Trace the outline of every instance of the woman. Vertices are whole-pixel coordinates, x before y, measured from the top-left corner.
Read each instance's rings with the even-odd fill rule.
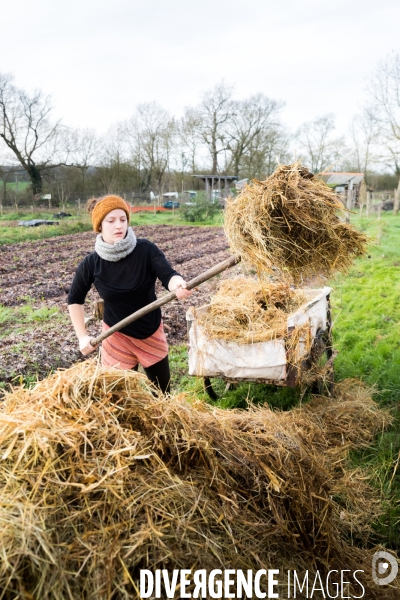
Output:
[[[118,196],[109,195],[102,198],[89,200],[88,209],[91,213],[93,228],[97,235],[94,252],[90,254],[79,264],[68,295],[68,306],[70,315],[79,343],[80,350],[85,356],[96,350],[90,343],[91,336],[86,331],[83,305],[87,294],[93,283],[104,302],[103,332],[129,315],[155,300],[155,282],[158,277],[166,289],[176,292],[177,298],[181,300],[188,298],[192,292],[186,289],[186,281],[173,269],[157,246],[148,240],[137,238],[129,225],[130,211],[126,202]],[[161,318],[161,310],[157,309],[113,334],[103,341],[101,354],[103,366],[116,366],[123,369],[138,369],[138,363],[142,364],[148,378],[160,388],[163,393],[170,391],[170,374],[168,358],[168,346]]]

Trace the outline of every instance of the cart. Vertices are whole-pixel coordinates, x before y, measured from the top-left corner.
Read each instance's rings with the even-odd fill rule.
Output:
[[[313,391],[330,395],[333,393],[333,362],[335,355],[332,345],[332,325],[330,305],[330,296],[331,288],[325,287],[321,289],[302,289],[307,300],[301,307],[287,317],[287,336],[269,341],[250,344],[240,344],[230,341],[214,339],[208,339],[198,321],[198,316],[208,312],[210,305],[205,305],[197,309],[191,308],[186,313],[189,343],[189,375],[203,378],[206,392],[214,400],[218,398],[211,381],[212,378],[221,379],[227,383],[226,391],[233,384],[244,382],[253,382],[281,386],[296,387],[304,378],[304,373],[310,371],[321,372],[321,366],[325,375],[313,383]],[[297,364],[292,364],[289,358],[290,336],[297,327],[304,327],[311,339],[311,345],[301,338],[296,347]]]

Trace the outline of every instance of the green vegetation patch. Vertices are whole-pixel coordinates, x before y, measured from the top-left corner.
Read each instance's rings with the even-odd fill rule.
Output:
[[[380,219],[352,218],[353,224],[366,232],[372,239],[368,256],[358,260],[348,274],[340,276],[331,284],[334,289],[332,294],[334,323],[334,344],[339,353],[335,361],[336,378],[341,380],[352,376],[375,388],[375,399],[381,404],[391,408],[396,420],[390,431],[384,431],[370,448],[352,454],[352,465],[366,469],[373,474],[373,484],[380,489],[385,499],[384,512],[374,527],[376,534],[376,541],[398,550],[400,549],[400,471],[399,467],[400,455],[400,306],[400,216],[386,214]]]
[[[368,257],[359,259],[347,275],[340,276],[331,284],[334,289],[332,296],[334,319],[334,342],[339,354],[335,362],[337,377],[341,379],[352,377],[360,378],[369,385],[376,385],[379,399],[384,403],[394,403],[400,399],[400,237],[400,217],[387,215],[378,221],[354,220],[355,224],[364,229],[373,240],[369,247]]]
[[[30,188],[31,184],[30,182],[24,181],[18,181],[18,185],[15,181],[13,182],[9,181],[11,182],[6,182],[6,187],[7,191],[17,191],[21,192],[26,190],[26,189]],[[3,189],[4,184],[4,180],[0,179],[0,185]]]
[[[133,227],[143,225],[158,225],[162,224],[169,225],[211,226],[222,226],[223,220],[223,215],[221,210],[213,211],[212,214],[206,214],[202,211],[199,218],[197,218],[197,213],[191,221],[185,219],[184,212],[181,208],[174,211],[155,213],[152,212],[132,213],[130,223]]]
[[[16,307],[8,307],[0,305],[0,340],[8,336],[11,329],[15,335],[21,332],[27,333],[31,332],[35,333],[38,325],[40,325],[40,332],[37,332],[37,337],[41,336],[44,331],[53,329],[57,325],[62,322],[66,322],[66,314],[62,313],[57,306],[50,307],[46,306],[36,306],[31,298],[27,297],[23,305]]]
[[[78,233],[85,231],[90,231],[92,228],[91,223],[78,220],[74,220],[66,221],[61,221],[59,225],[43,225],[35,227],[13,226],[5,226],[0,223],[0,245],[5,244],[12,244],[43,239],[65,235],[68,235]]]

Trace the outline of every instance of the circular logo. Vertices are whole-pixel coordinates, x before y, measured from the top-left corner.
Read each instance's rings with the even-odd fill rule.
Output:
[[[392,582],[396,578],[398,571],[398,565],[397,561],[394,556],[387,552],[383,551],[378,551],[373,555],[372,566],[372,575],[374,582],[378,585],[386,585]]]

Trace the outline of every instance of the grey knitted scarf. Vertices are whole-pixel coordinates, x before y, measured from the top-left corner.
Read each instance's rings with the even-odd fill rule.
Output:
[[[101,233],[97,235],[95,245],[95,250],[100,257],[111,262],[116,262],[130,254],[136,246],[137,240],[136,236],[131,227],[128,227],[125,238],[112,244],[109,244],[103,241]]]

